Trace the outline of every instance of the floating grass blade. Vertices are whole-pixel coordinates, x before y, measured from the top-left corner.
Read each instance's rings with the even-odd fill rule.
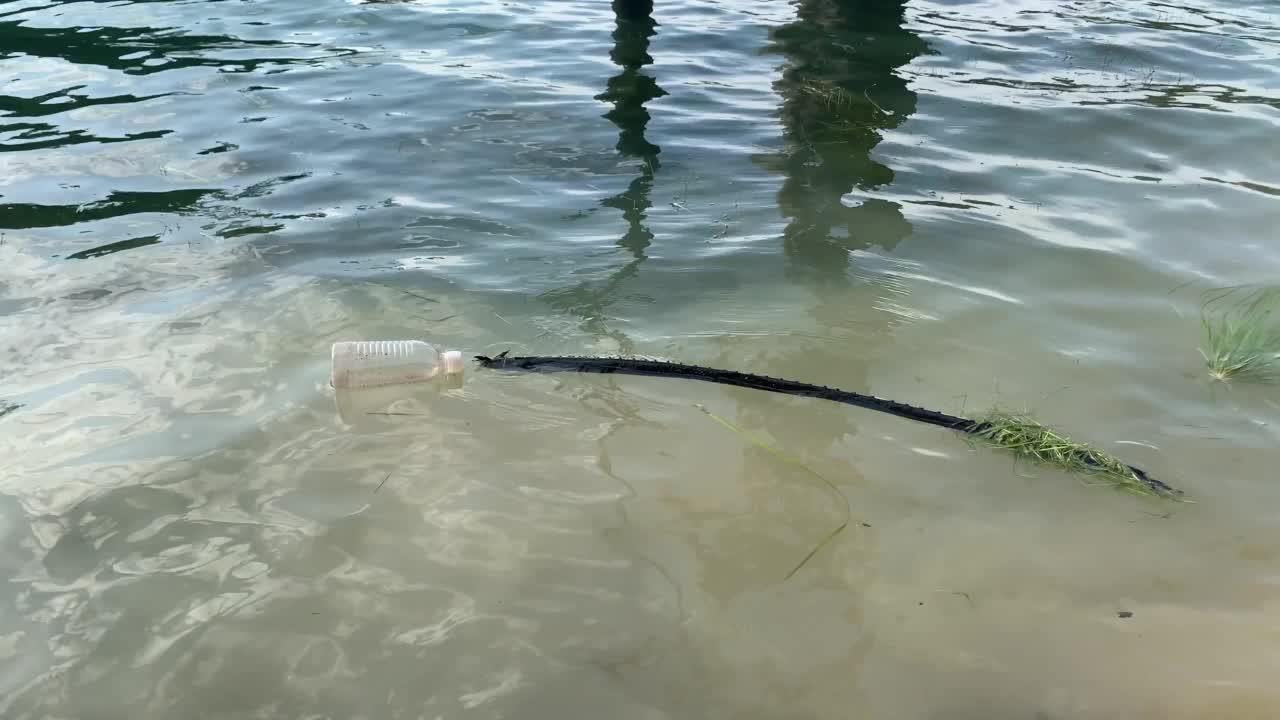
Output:
[[[851,521],[852,513],[847,497],[831,482],[808,466],[798,458],[754,436],[728,420],[712,412],[702,405],[696,405],[700,410],[718,423],[745,438],[752,444],[787,462],[800,468],[818,479],[842,499],[845,508],[844,519],[838,526],[829,532],[787,574],[783,580],[789,579],[799,571],[804,565],[848,527]]]
[[[1256,287],[1240,286],[1212,291],[1207,294],[1202,309],[1202,323],[1205,333],[1205,346],[1200,349],[1211,377],[1224,382],[1235,380],[1267,384],[1280,383],[1280,315],[1275,312],[1280,306],[1280,287]]]
[[[1038,463],[1056,466],[1070,472],[1092,475],[1113,486],[1139,495],[1173,497],[1181,494],[1176,490],[1101,450],[1073,440],[1026,415],[995,411],[977,424],[970,435],[986,445],[1011,452],[1017,457]]]

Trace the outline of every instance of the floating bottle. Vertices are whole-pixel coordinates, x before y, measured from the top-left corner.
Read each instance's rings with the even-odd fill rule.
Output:
[[[381,341],[345,341],[332,344],[331,385],[336,389],[356,389],[430,381],[442,375],[457,376],[463,374],[464,364],[462,353],[456,350],[442,351],[430,344],[419,340],[385,340]]]

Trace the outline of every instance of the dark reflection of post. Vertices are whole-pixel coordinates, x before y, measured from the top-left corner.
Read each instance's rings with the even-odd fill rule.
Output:
[[[897,125],[915,108],[915,96],[895,71],[924,50],[924,42],[903,28],[903,0],[795,0],[796,19],[773,32],[771,49],[784,55],[785,67],[776,88],[782,100],[783,152],[761,161],[784,176],[777,203],[787,222],[782,243],[787,274],[815,291],[818,300],[808,313],[830,340],[794,340],[768,352],[767,366],[781,375],[865,390],[875,339],[889,333],[890,316],[867,323],[868,316],[848,304],[862,293],[849,291],[850,250],[876,245],[890,251],[911,229],[895,204],[875,200],[845,205],[845,196],[891,183],[893,171],[870,157],[882,131]],[[787,708],[803,707],[820,716],[837,707],[847,713],[866,714],[862,684],[848,682],[865,664],[876,641],[875,630],[867,626],[858,590],[874,585],[878,575],[878,513],[855,461],[846,461],[847,448],[836,449],[865,416],[849,406],[734,390],[735,419],[747,431],[764,437],[851,496],[851,517],[846,516],[846,500],[810,474],[744,441],[740,489],[752,506],[750,525],[726,523],[718,530],[699,527],[699,588],[725,608],[732,607],[746,585],[772,586],[847,517],[848,527],[817,552],[788,582],[796,592],[833,583],[853,590],[835,611],[813,610],[804,623],[822,625],[848,639],[838,657],[807,665],[800,679],[789,662],[761,655],[728,662],[728,674],[751,679],[737,685],[763,716],[784,710],[769,705],[782,697]],[[756,342],[725,338],[721,362],[730,366],[755,353]],[[776,618],[795,608],[781,598],[772,610]],[[758,571],[762,558],[768,558],[769,572]],[[778,547],[783,532],[790,536],[785,549]]]
[[[927,46],[917,35],[904,28],[904,0],[798,0],[796,20],[772,32],[773,49],[786,57],[786,66],[775,86],[782,98],[781,116],[786,147],[776,167],[785,177],[779,196],[780,211],[789,219],[783,242],[789,270],[810,280],[843,283],[850,250],[876,245],[890,250],[911,231],[897,205],[883,200],[867,200],[847,206],[843,197],[852,191],[874,189],[893,181],[893,170],[870,158],[882,130],[896,127],[915,110],[916,95],[896,71],[922,53]]]
[[[777,203],[786,220],[783,248],[787,273],[815,291],[818,300],[808,314],[832,340],[803,340],[768,354],[768,366],[782,375],[865,390],[875,339],[889,333],[890,315],[868,322],[868,314],[848,305],[860,292],[850,292],[850,251],[875,245],[889,251],[910,234],[910,226],[894,203],[865,199],[847,204],[846,196],[886,185],[893,180],[893,171],[870,157],[884,130],[898,125],[915,109],[915,95],[896,71],[926,49],[922,40],[903,28],[903,0],[796,0],[796,19],[772,32],[772,49],[786,58],[778,84],[785,146],[782,153],[761,161],[784,176]],[[868,503],[856,462],[841,461],[835,449],[865,416],[855,409],[833,403],[770,397],[748,391],[734,391],[737,420],[746,430],[764,435],[851,495],[853,516],[847,529],[811,559],[790,582],[799,587],[836,580],[845,587],[864,588],[874,583],[878,574],[876,505]],[[844,518],[845,502],[808,474],[751,446],[742,464],[744,492],[755,501],[754,525],[795,528],[797,536],[785,557],[801,558]],[[859,688],[834,681],[857,672],[875,643],[875,633],[865,626],[858,593],[850,593],[848,605],[829,617],[815,616],[809,620],[846,628],[852,638],[841,658],[808,669],[813,678],[827,677],[822,697],[810,692],[811,702],[856,709],[864,701]],[[708,587],[740,587],[741,578],[716,578],[717,569],[743,565],[743,548],[753,547],[757,556],[766,553],[764,541],[724,534],[715,545],[724,555],[708,558],[702,571]],[[741,342],[724,342],[725,363],[752,350]],[[761,695],[784,696],[786,679]],[[790,678],[786,666],[778,667],[779,678]]]
[[[864,483],[856,467],[833,451],[861,417],[857,409],[824,401],[782,397],[747,389],[725,390],[737,405],[730,420],[772,442],[854,497],[849,526],[787,582],[789,592],[747,594],[774,586],[847,517],[844,499],[812,475],[741,438],[744,456],[730,485],[673,483],[666,493],[636,500],[635,506],[676,520],[663,527],[695,560],[686,565],[681,595],[707,614],[765,623],[795,611],[795,594],[833,584],[856,590],[833,613],[816,607],[800,625],[822,624],[844,640],[841,655],[820,663],[805,659],[800,673],[783,650],[731,657],[715,651],[699,652],[699,639],[651,664],[622,671],[637,687],[652,683],[667,690],[650,696],[696,697],[697,708],[680,707],[681,714],[707,714],[705,708],[733,707],[726,715],[829,715],[832,708],[857,711],[866,703],[861,683],[849,682],[875,645],[874,630],[866,626],[858,590],[874,583],[878,572],[877,510],[859,490]],[[889,183],[893,172],[869,157],[883,130],[898,124],[915,108],[914,95],[894,71],[924,50],[923,42],[902,28],[902,1],[797,0],[797,19],[773,34],[773,49],[785,55],[786,66],[779,84],[786,151],[766,161],[785,178],[777,202],[788,221],[783,242],[787,270],[819,292],[811,317],[825,328],[881,336],[887,333],[888,321],[870,328],[851,319],[847,281],[850,250],[875,244],[890,249],[911,231],[905,219],[891,202],[869,202],[846,208],[843,196]],[[801,340],[773,346],[763,367],[758,338],[724,337],[715,364],[864,389],[871,351],[844,338],[836,342]],[[696,415],[688,432],[707,438],[730,431]],[[718,622],[712,620],[699,630],[714,639]]]
[[[850,308],[850,301],[861,293],[848,293],[850,251],[875,245],[890,251],[912,231],[896,203],[871,198],[846,204],[846,196],[892,183],[894,171],[870,157],[884,130],[900,125],[915,108],[915,94],[897,71],[927,49],[924,41],[904,27],[904,0],[797,0],[795,20],[772,31],[770,50],[784,56],[785,65],[775,87],[780,96],[784,149],[759,161],[784,175],[777,202],[788,222],[784,230],[783,249],[788,274],[816,290],[818,301],[808,314],[831,335],[857,336],[856,348],[848,340],[798,345],[789,352],[771,355],[770,364],[803,377],[827,379],[850,389],[866,390],[866,375],[874,343],[867,342],[888,333],[892,321],[889,314],[868,323],[866,308]],[[794,451],[824,454],[839,437],[848,433],[856,415],[841,406],[806,404],[801,417],[787,418],[789,405],[770,402],[743,406],[744,422],[763,424]],[[837,376],[825,375],[833,368],[840,368]],[[749,416],[762,411],[773,418]]]
[[[645,106],[647,102],[666,94],[651,77],[640,71],[654,61],[648,51],[650,39],[656,32],[652,0],[615,0],[612,5],[615,15],[614,45],[610,57],[622,70],[609,79],[605,91],[595,98],[612,103],[613,109],[604,115],[619,128],[616,149],[625,157],[640,160],[639,174],[623,192],[602,201],[603,206],[621,210],[628,227],[616,244],[630,253],[633,259],[596,286],[588,283],[546,293],[542,298],[558,309],[581,316],[588,331],[614,336],[624,351],[631,351],[629,338],[607,328],[603,313],[616,300],[618,287],[636,273],[647,257],[645,253],[654,236],[645,225],[646,214],[651,205],[650,195],[654,176],[658,168],[660,148],[646,139],[645,132],[650,116]]]
[[[649,40],[656,32],[657,23],[652,18],[653,0],[613,0],[616,23],[611,59],[622,68],[622,72],[609,79],[606,91],[596,98],[613,103],[614,109],[604,115],[619,128],[619,139],[615,147],[623,156],[642,160],[641,174],[631,182],[626,191],[603,202],[605,206],[621,210],[628,224],[627,232],[618,244],[631,252],[640,261],[654,236],[644,225],[645,214],[651,204],[650,195],[654,175],[658,168],[659,147],[646,139],[645,132],[650,116],[644,104],[666,94],[651,77],[639,71],[654,61],[648,52]]]

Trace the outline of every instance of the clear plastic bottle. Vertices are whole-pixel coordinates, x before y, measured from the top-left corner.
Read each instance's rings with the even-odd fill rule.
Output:
[[[332,345],[331,384],[335,389],[354,389],[429,381],[440,375],[460,375],[464,369],[463,357],[460,351],[440,351],[430,344],[419,340],[390,340],[386,341],[345,341]]]

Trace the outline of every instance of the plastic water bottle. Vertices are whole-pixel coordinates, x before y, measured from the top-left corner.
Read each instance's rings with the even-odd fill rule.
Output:
[[[465,365],[460,351],[441,351],[430,344],[419,340],[394,340],[390,341],[346,341],[332,344],[331,385],[336,389],[354,389],[430,381],[440,375],[455,376],[463,372]]]

